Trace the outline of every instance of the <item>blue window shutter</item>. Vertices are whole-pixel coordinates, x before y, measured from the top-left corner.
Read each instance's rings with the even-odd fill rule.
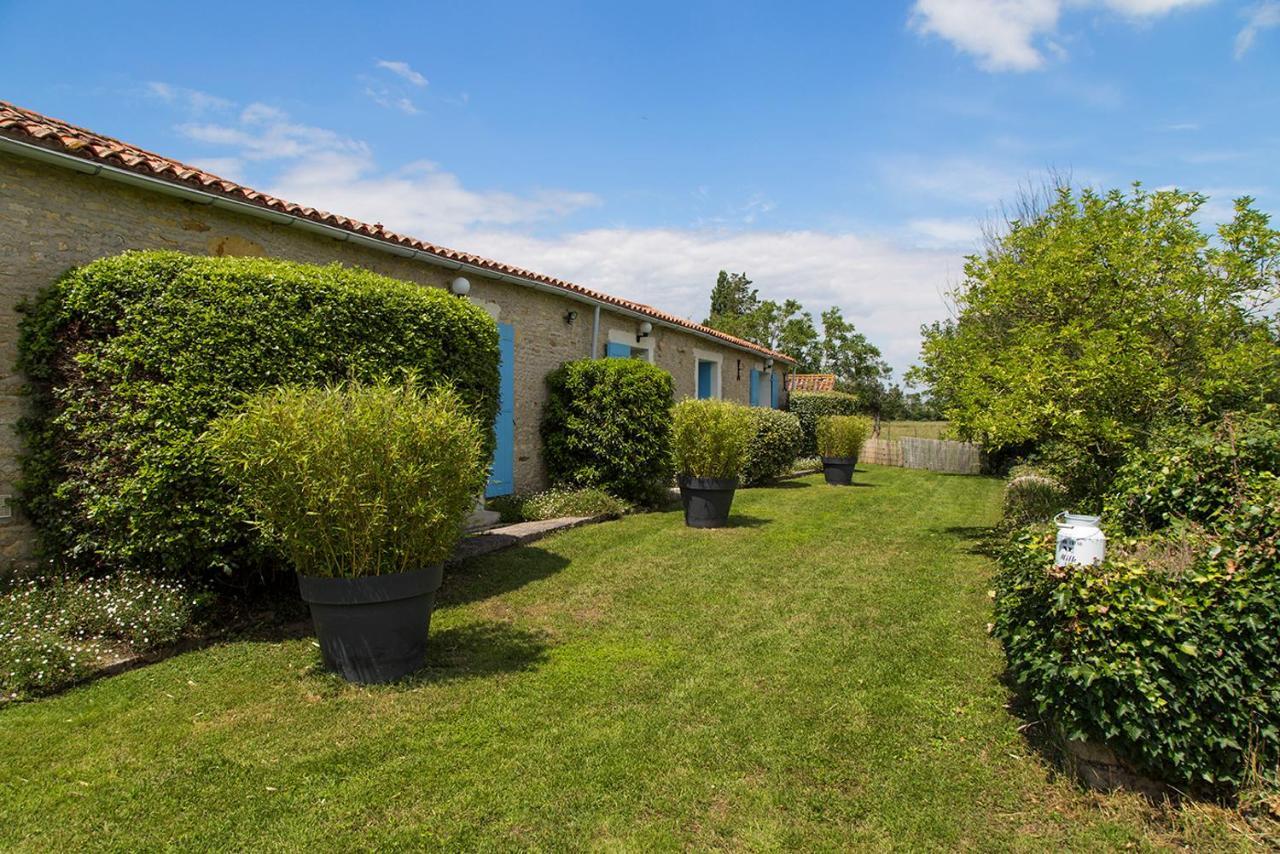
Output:
[[[781,385],[778,381],[778,372],[775,370],[770,373],[770,407],[775,409],[779,408],[780,387]]]
[[[697,393],[696,395],[698,399],[708,399],[712,397],[713,393],[713,367],[714,363],[709,361],[698,361],[697,388]]]
[[[511,494],[514,490],[514,330],[511,323],[499,323],[500,373],[500,393],[499,408],[494,421],[495,441],[494,454],[489,478],[485,491],[486,498]]]
[[[750,372],[749,399],[749,405],[754,407],[760,405],[759,397],[760,385],[760,371],[753,368]]]
[[[609,342],[606,347],[606,358],[630,358],[631,354],[631,349],[629,345]]]

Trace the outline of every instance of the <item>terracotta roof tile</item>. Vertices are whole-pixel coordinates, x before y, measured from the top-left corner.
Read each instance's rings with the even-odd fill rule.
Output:
[[[788,356],[640,303],[598,292],[570,282],[394,233],[380,224],[369,224],[279,199],[221,178],[205,171],[0,100],[0,135],[27,142],[37,141],[41,146],[82,158],[208,192],[216,192],[243,202],[314,221],[428,254],[560,289],[713,337],[740,348],[793,363]]]

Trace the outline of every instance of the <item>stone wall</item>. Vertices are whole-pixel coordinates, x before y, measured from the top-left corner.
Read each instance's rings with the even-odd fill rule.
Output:
[[[458,274],[448,269],[206,205],[194,203],[8,154],[0,154],[0,301],[0,496],[13,515],[0,518],[0,561],[30,559],[33,533],[13,503],[20,447],[13,428],[23,409],[22,378],[14,372],[19,303],[43,289],[69,268],[130,249],[164,249],[211,255],[258,255],[315,263],[340,262],[431,287],[443,287]],[[562,362],[590,355],[593,306],[567,297],[468,273],[472,300],[486,307],[498,320],[513,323],[515,334],[515,488],[521,492],[545,486],[538,431],[546,394],[544,377]],[[656,325],[652,334],[655,363],[674,374],[677,398],[694,395],[697,350],[721,357],[722,397],[748,403],[750,369],[763,367],[760,357],[695,335]],[[598,356],[603,354],[610,330],[634,336],[637,319],[602,308]],[[564,319],[570,310],[578,313],[572,324]]]

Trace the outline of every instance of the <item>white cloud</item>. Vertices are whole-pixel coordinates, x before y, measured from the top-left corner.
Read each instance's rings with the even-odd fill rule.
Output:
[[[423,87],[428,85],[427,78],[412,68],[406,61],[377,60],[376,66],[382,69],[387,70],[416,86]]]
[[[344,137],[329,130],[291,122],[285,113],[267,105],[253,102],[242,111],[237,124],[189,123],[178,126],[179,132],[192,139],[211,144],[238,148],[238,157],[251,161],[304,157],[317,154],[338,152],[351,157],[369,158],[369,149],[365,143]]]
[[[420,112],[416,104],[408,97],[395,95],[386,89],[372,86],[366,86],[364,94],[379,105],[391,109],[396,109],[408,115],[413,115]]]
[[[748,226],[774,206],[766,197],[752,196],[717,227],[557,229],[568,215],[602,203],[592,192],[545,188],[521,193],[467,187],[458,176],[424,160],[393,169],[379,169],[366,143],[293,121],[285,112],[255,103],[241,112],[236,122],[181,125],[180,130],[191,138],[226,150],[227,154],[198,161],[211,169],[217,165],[234,172],[279,163],[283,169],[259,185],[266,191],[289,200],[384,225],[392,230],[564,278],[699,321],[706,314],[708,294],[719,269],[745,269],[771,299],[796,298],[815,314],[836,304],[876,343],[896,370],[904,370],[918,355],[920,325],[944,315],[943,291],[963,267],[958,245],[976,232],[976,225],[924,218],[902,235],[807,230],[789,231]]]
[[[146,92],[149,96],[171,104],[181,105],[194,113],[201,113],[206,111],[227,110],[235,105],[229,100],[198,90],[181,87],[158,81],[151,81],[146,84]]]
[[[908,222],[906,238],[914,245],[922,248],[933,249],[952,248],[968,253],[976,250],[982,237],[982,226],[977,220],[970,218],[947,219],[943,218],[923,218]]]
[[[989,71],[1031,71],[1045,67],[1047,50],[1060,60],[1066,57],[1066,50],[1054,39],[1063,11],[1074,8],[1101,8],[1134,20],[1152,19],[1180,9],[1203,5],[1215,0],[916,0],[909,18],[909,26],[919,34],[937,36],[952,43],[959,50],[975,57],[980,67]]]
[[[815,314],[836,304],[881,350],[900,375],[919,355],[919,325],[944,317],[943,291],[961,271],[962,260],[958,252],[908,248],[882,236],[814,231],[740,231],[612,228],[582,231],[553,238],[540,238],[508,232],[478,231],[467,236],[473,251],[570,279],[584,285],[655,306],[699,322],[706,315],[710,290],[720,269],[746,270],[763,294],[775,299],[795,298]]]
[[[1040,68],[1044,63],[1044,57],[1033,44],[1037,37],[1055,31],[1060,12],[1060,0],[917,0],[911,14],[910,26],[922,35],[935,35],[953,43],[957,48],[978,58],[979,65],[989,71],[1025,71]]]
[[[976,205],[991,207],[1016,196],[1020,188],[1031,180],[1031,171],[1018,169],[1003,163],[998,165],[982,160],[965,157],[930,157],[915,155],[901,155],[884,160],[880,166],[881,176],[886,185],[898,188],[902,191],[972,208]]]
[[[1280,26],[1280,3],[1275,0],[1268,0],[1255,6],[1249,10],[1247,23],[1236,36],[1234,54],[1237,59],[1241,59],[1253,46],[1259,33],[1267,29]]]

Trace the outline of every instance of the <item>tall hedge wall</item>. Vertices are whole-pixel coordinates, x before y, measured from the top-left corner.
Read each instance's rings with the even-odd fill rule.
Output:
[[[816,436],[818,418],[828,415],[850,415],[857,414],[859,401],[856,396],[840,392],[815,392],[793,391],[789,396],[787,409],[799,419],[803,435],[801,453],[810,456],[817,454]]]
[[[674,382],[669,372],[640,360],[616,359],[584,359],[566,363],[548,376],[549,399],[541,427],[547,471],[554,484],[578,487],[599,487],[616,496],[635,502],[652,502],[671,479],[670,410],[673,402]]]
[[[31,381],[34,413],[19,426],[29,450],[23,462],[22,501],[39,528],[45,552],[80,569],[124,567],[195,574],[251,570],[267,559],[233,490],[217,474],[200,439],[211,419],[238,406],[252,391],[283,384],[317,385],[351,378],[370,379],[416,370],[424,385],[450,381],[482,424],[491,426],[498,403],[498,343],[496,326],[486,312],[448,293],[337,265],[318,266],[263,259],[214,259],[169,252],[130,252],[72,270],[27,307],[21,326],[19,366]]]

